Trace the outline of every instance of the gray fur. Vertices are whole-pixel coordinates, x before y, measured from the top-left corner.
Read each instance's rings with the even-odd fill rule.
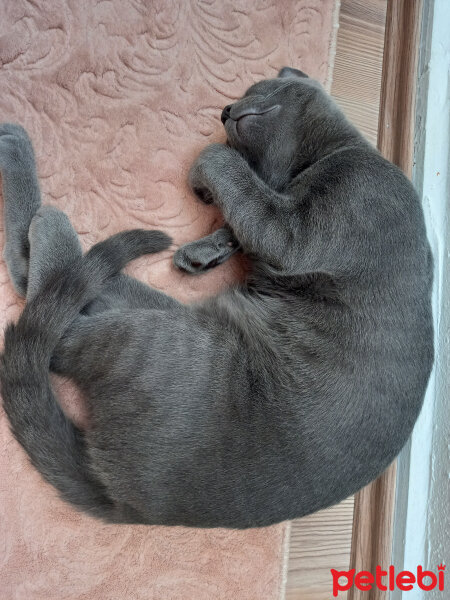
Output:
[[[2,189],[4,198],[12,198],[11,202],[4,202],[5,245],[3,255],[10,274],[11,279],[19,295],[25,296],[27,288],[28,266],[29,255],[28,232],[31,221],[41,203],[41,196],[37,176],[33,149],[25,130],[21,127],[14,124],[5,123],[0,125],[0,171],[2,175]]]
[[[433,359],[433,335],[431,311],[432,260],[419,199],[407,178],[377,152],[345,118],[319,84],[293,69],[282,69],[279,78],[255,83],[238,102],[224,109],[222,116],[229,144],[208,146],[195,161],[189,176],[191,186],[204,201],[215,203],[223,212],[228,228],[176,252],[175,263],[191,273],[207,269],[239,248],[252,259],[252,271],[245,283],[190,307],[117,272],[126,261],[140,253],[165,248],[169,242],[157,232],[126,232],[99,245],[82,258],[70,224],[58,212],[40,210],[31,228],[30,299],[17,325],[7,328],[1,374],[4,405],[15,434],[40,472],[73,505],[108,521],[174,525],[243,527],[260,526],[298,517],[340,501],[380,475],[403,447],[419,414]],[[38,193],[33,164],[5,149],[0,138],[3,181],[26,182],[27,193],[16,193],[13,183],[4,187],[9,243],[20,249]],[[82,433],[63,415],[54,398],[48,380],[48,366],[72,378],[90,400],[93,427]],[[23,212],[9,209],[16,202],[21,206],[28,196],[32,205]],[[7,256],[11,276],[16,276],[13,254]],[[11,163],[22,176],[10,177]]]
[[[226,225],[211,234],[199,240],[185,244],[176,251],[173,258],[175,264],[179,269],[194,274],[202,273],[215,267],[229,259],[235,253],[239,250],[240,246],[229,226]]]

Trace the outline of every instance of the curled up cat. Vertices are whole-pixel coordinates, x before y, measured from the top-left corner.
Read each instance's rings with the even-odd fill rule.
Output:
[[[228,143],[205,147],[188,174],[192,189],[202,201],[218,205],[227,225],[208,236],[180,247],[174,255],[175,266],[193,274],[206,271],[241,251],[248,256],[252,267],[245,281],[211,298],[188,306],[119,272],[127,262],[140,255],[169,248],[170,238],[161,231],[128,230],[97,244],[83,257],[77,236],[66,216],[55,208],[42,207],[32,147],[26,132],[18,125],[0,125],[0,167],[2,175],[6,236],[5,259],[16,290],[28,299],[18,323],[8,325],[0,368],[3,404],[13,432],[40,473],[75,507],[108,522],[243,528],[266,525],[305,515],[346,498],[374,479],[391,463],[407,440],[420,411],[433,360],[433,330],[431,309],[432,261],[420,201],[409,180],[364,139],[317,82],[295,69],[283,68],[277,77],[253,84],[242,98],[221,112]],[[70,377],[88,398],[93,424],[82,432],[62,413],[49,382],[49,370]]]

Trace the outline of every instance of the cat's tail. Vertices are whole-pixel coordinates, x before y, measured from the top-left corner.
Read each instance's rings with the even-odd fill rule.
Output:
[[[73,263],[62,272],[54,274],[25,308],[17,323],[8,325],[5,335],[5,346],[0,361],[0,380],[4,408],[10,421],[12,432],[28,454],[32,463],[49,483],[56,487],[63,498],[81,510],[110,521],[134,522],[134,515],[127,515],[112,503],[103,485],[99,482],[91,471],[83,433],[64,414],[54,396],[49,379],[49,368],[51,356],[61,337],[77,316],[81,309],[98,295],[107,279],[117,273],[131,260],[143,254],[157,252],[168,248],[172,240],[161,231],[132,230],[120,233],[96,245],[83,257],[74,257]]]

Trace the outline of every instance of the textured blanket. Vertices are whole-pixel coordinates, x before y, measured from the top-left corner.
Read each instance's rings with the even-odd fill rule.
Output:
[[[330,57],[333,53],[335,0],[6,0],[0,3],[0,120],[23,123],[34,142],[44,200],[65,210],[79,232],[84,248],[122,229],[136,227],[161,228],[172,236],[176,245],[201,237],[219,226],[221,218],[216,209],[199,204],[190,194],[185,183],[188,166],[204,145],[225,139],[219,118],[221,108],[241,95],[250,84],[261,78],[273,76],[282,65],[296,66],[327,83],[331,74]],[[0,599],[5,600],[195,600],[274,600],[282,594],[283,556],[287,538],[287,524],[243,532],[220,530],[107,525],[80,514],[64,503],[30,466],[25,455],[9,432],[7,420],[0,408]],[[242,270],[238,257],[205,275],[194,277],[182,274],[172,267],[171,252],[135,261],[128,272],[186,302],[217,292],[241,275]],[[0,330],[20,313],[23,304],[13,291],[4,264],[0,262]],[[89,420],[82,401],[69,381],[53,380],[66,411],[81,425]]]

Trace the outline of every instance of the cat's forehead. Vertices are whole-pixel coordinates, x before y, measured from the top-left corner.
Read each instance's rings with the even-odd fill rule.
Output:
[[[286,82],[281,79],[276,77],[276,79],[264,80],[258,82],[249,87],[245,93],[243,97],[255,96],[259,95],[264,96],[269,93],[275,92],[278,89],[282,87]]]
[[[281,98],[278,93],[286,90],[287,96],[294,89],[296,94],[309,94],[312,89],[322,89],[320,83],[315,80],[305,76],[306,77],[281,77],[259,81],[248,88],[243,97],[244,98],[253,97],[266,98],[271,95],[277,95],[277,97]]]

